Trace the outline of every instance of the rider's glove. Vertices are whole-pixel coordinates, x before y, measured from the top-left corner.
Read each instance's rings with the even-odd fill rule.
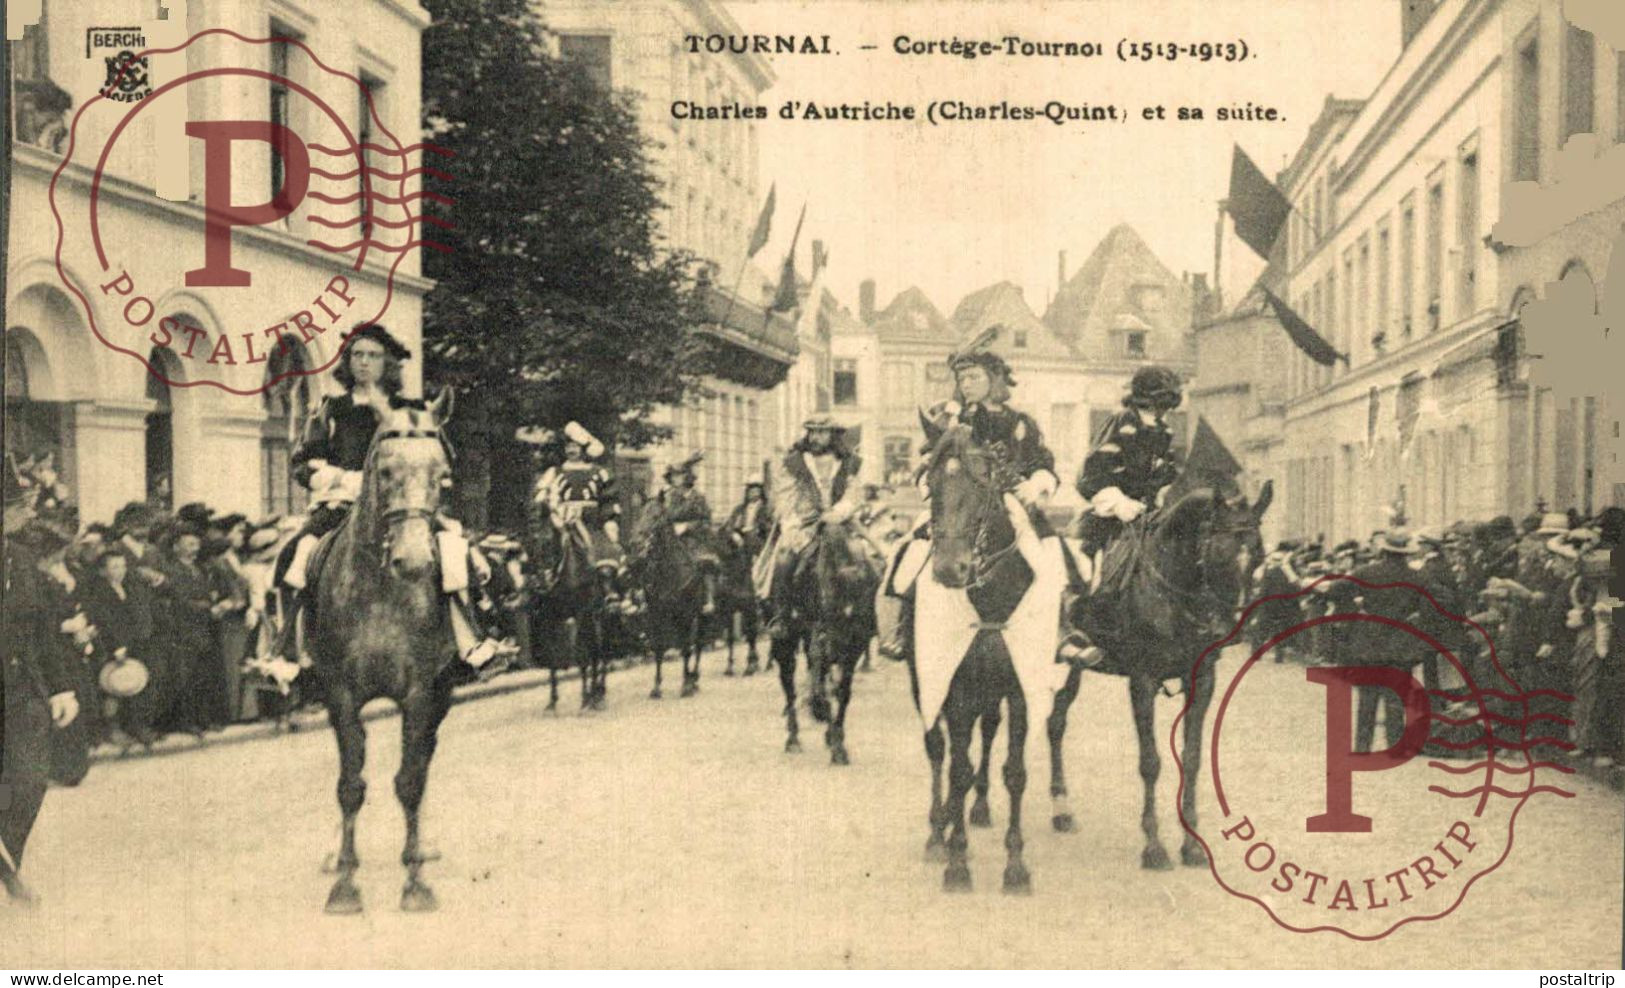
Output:
[[[1096,514],[1113,517],[1125,522],[1132,522],[1144,512],[1145,506],[1143,502],[1127,497],[1118,487],[1108,487],[1097,493],[1091,500],[1090,504]]]
[[[1013,490],[1013,494],[1023,505],[1036,506],[1048,499],[1059,486],[1055,475],[1047,470],[1038,470],[1018,484]]]

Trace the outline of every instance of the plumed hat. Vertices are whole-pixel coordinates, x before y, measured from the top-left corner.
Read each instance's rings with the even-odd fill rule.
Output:
[[[986,328],[959,350],[948,357],[948,364],[951,372],[956,374],[965,368],[975,366],[983,368],[992,379],[1003,382],[1007,387],[1016,385],[1007,362],[990,348],[1007,328],[1000,324],[995,324]]]
[[[663,475],[668,480],[675,476],[682,474],[694,475],[697,464],[705,457],[703,451],[694,451],[686,458],[680,461],[675,461],[666,467]]]
[[[575,421],[571,421],[564,427],[563,432],[567,440],[581,446],[588,458],[595,459],[603,455],[605,451],[605,446],[584,427]]]

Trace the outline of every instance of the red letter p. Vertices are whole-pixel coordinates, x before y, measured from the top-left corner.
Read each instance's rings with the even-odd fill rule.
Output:
[[[186,133],[204,141],[205,175],[204,203],[206,214],[204,267],[186,272],[185,284],[196,287],[247,287],[252,283],[249,272],[231,266],[231,229],[236,226],[256,226],[274,222],[293,212],[306,195],[309,181],[308,151],[292,130],[280,124],[264,121],[195,121],[186,123]],[[270,201],[251,207],[232,206],[232,143],[246,140],[262,141],[271,144],[283,162],[284,183]]]
[[[1431,707],[1425,688],[1406,670],[1390,667],[1313,667],[1306,670],[1308,680],[1327,686],[1326,780],[1327,812],[1307,818],[1307,832],[1363,833],[1372,831],[1372,819],[1352,812],[1352,774],[1361,771],[1379,771],[1403,764],[1420,752],[1426,740],[1431,719]],[[1405,712],[1405,729],[1397,745],[1382,752],[1353,753],[1350,708],[1353,685],[1390,689],[1401,697]]]

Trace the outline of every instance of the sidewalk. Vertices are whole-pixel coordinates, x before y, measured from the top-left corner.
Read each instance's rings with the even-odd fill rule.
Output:
[[[102,744],[90,752],[91,764],[149,757],[158,757],[195,751],[210,747],[235,744],[306,730],[328,730],[328,717],[324,708],[313,706],[294,713],[284,725],[270,719],[236,724],[200,738],[184,733],[173,733],[165,736],[148,749],[135,745],[126,749],[112,744]],[[455,689],[452,705],[548,686],[549,669],[526,668],[502,673],[487,682],[476,682]],[[399,709],[393,702],[382,700],[369,703],[362,713],[363,722],[399,716]],[[609,672],[615,672],[653,662],[645,657],[611,660]],[[579,669],[559,671],[559,683],[579,681]],[[703,656],[723,655],[723,649],[713,648],[702,652]]]

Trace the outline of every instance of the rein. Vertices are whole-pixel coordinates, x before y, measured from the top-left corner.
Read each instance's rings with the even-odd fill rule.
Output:
[[[1206,575],[1208,568],[1209,536],[1215,534],[1244,534],[1252,530],[1253,526],[1242,524],[1220,527],[1207,520],[1198,527],[1197,571],[1202,578],[1202,586],[1197,588],[1180,587],[1168,579],[1160,565],[1150,559],[1141,562],[1141,569],[1147,569],[1157,590],[1174,599],[1175,617],[1210,631],[1224,631],[1223,621],[1225,616],[1233,607],[1206,587]],[[1160,549],[1162,545],[1158,539],[1154,544]]]
[[[411,427],[382,429],[375,433],[365,458],[364,471],[367,476],[373,476],[373,462],[380,446],[386,441],[400,439],[432,438],[439,441],[449,460],[450,450],[439,428],[413,426]],[[380,511],[378,516],[381,523],[391,527],[402,521],[419,518],[429,522],[432,527],[436,514],[434,510],[422,507],[399,507]],[[392,536],[387,530],[377,542],[379,551],[377,555],[380,567],[387,565]],[[359,512],[352,511],[349,516],[353,516]]]

